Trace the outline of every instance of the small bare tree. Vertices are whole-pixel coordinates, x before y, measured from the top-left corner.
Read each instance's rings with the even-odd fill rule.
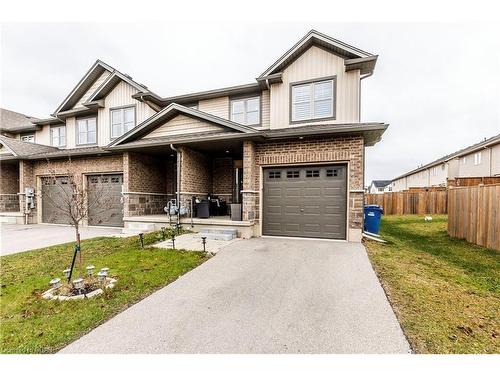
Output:
[[[75,252],[71,267],[70,280],[73,269],[76,253],[79,252],[79,259],[80,267],[83,266],[82,258],[80,229],[83,221],[89,217],[89,211],[94,215],[106,215],[110,210],[116,198],[111,195],[105,184],[99,183],[92,184],[92,190],[84,179],[85,176],[75,166],[70,157],[63,162],[57,162],[58,166],[56,169],[48,159],[47,161],[49,176],[43,179],[44,184],[51,185],[51,189],[44,189],[43,198],[45,204],[49,204],[52,209],[52,214],[48,218],[49,222],[59,222],[62,220],[74,227],[77,246]]]

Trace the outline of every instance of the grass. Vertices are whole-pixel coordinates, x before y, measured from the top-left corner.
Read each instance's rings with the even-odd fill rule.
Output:
[[[70,243],[1,257],[1,280],[0,309],[1,313],[0,340],[2,353],[53,353],[133,304],[197,266],[207,259],[205,253],[169,250],[154,248],[141,248],[137,236],[126,238],[96,238],[82,241],[83,265],[94,264],[97,270],[105,266],[110,267],[110,275],[118,279],[117,285],[103,295],[84,301],[48,301],[41,299],[41,294],[49,288],[48,281],[54,277],[62,277],[62,270],[70,266],[74,245]],[[158,240],[158,233],[145,235],[145,244],[151,244]]]
[[[422,216],[409,215],[407,216],[386,216],[382,218],[381,235],[390,243],[384,244],[368,241],[367,246],[371,261],[397,314],[399,320],[414,350],[419,353],[500,353],[500,252],[471,244],[465,241],[449,237],[446,230],[447,216],[434,216],[432,222],[425,222]]]

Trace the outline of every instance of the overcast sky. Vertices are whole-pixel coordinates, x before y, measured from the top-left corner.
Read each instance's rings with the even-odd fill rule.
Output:
[[[0,103],[1,107],[38,117],[48,117],[55,109],[97,58],[128,74],[161,96],[167,96],[253,82],[276,59],[312,28],[379,56],[374,75],[362,82],[362,121],[377,121],[389,123],[390,127],[376,146],[366,149],[366,184],[373,179],[389,179],[446,154],[500,133],[500,26],[493,23],[444,24],[358,23],[311,23],[235,24],[188,22],[179,23],[115,24],[4,24],[1,30],[1,60]]]

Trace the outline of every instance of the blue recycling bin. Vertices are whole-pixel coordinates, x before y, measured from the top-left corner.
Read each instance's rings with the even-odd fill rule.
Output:
[[[383,213],[383,207],[376,205],[366,205],[364,208],[364,231],[374,234],[378,234],[380,229],[381,216]]]

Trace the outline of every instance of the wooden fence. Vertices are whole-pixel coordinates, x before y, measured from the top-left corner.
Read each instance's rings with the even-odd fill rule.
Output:
[[[494,176],[490,177],[461,177],[454,179],[447,179],[447,185],[456,187],[463,186],[476,186],[482,184],[487,185],[496,184],[500,184],[500,176]]]
[[[484,185],[466,187],[450,187],[448,199],[448,235],[455,237],[465,239],[469,242],[490,248],[500,250],[500,184]]]
[[[385,215],[423,214],[447,214],[447,190],[417,191],[411,191],[406,191],[378,194],[365,194],[366,204],[375,204],[383,207]]]

